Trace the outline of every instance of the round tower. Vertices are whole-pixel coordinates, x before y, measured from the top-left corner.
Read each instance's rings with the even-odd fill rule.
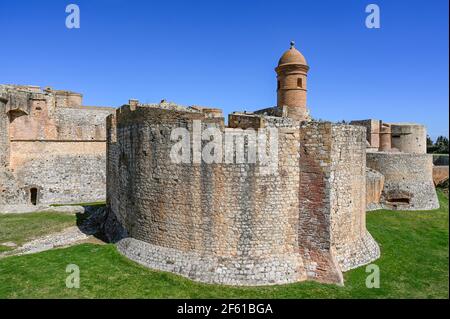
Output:
[[[307,84],[307,74],[309,67],[303,55],[294,47],[295,43],[291,41],[290,49],[285,52],[279,60],[278,65],[275,69],[277,73],[277,107],[281,109],[287,106],[287,116],[296,120],[304,121],[309,119],[308,111],[306,106]]]

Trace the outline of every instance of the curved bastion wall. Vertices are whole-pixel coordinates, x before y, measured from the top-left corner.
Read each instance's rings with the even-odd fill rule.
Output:
[[[427,150],[426,138],[427,134],[426,131],[426,127],[423,125],[412,123],[390,123],[392,135],[391,139],[392,141],[392,147],[398,149],[400,152],[409,153],[426,154]]]
[[[134,111],[123,110],[117,114],[116,154],[108,153],[114,162],[108,164],[108,170],[118,168],[111,178],[118,178],[113,187],[108,181],[108,203],[130,236],[140,242],[125,240],[118,247],[128,256],[138,261],[143,258],[154,268],[176,272],[200,281],[233,284],[245,284],[249,285],[292,282],[304,279],[305,274],[301,258],[297,253],[298,194],[295,187],[298,183],[298,154],[294,139],[280,137],[285,156],[279,163],[279,174],[266,175],[259,164],[212,164],[172,163],[170,156],[171,147],[175,143],[170,141],[171,131],[176,128],[185,127],[192,133],[193,120],[201,120],[203,128],[212,124],[223,130],[223,118],[205,118],[202,113],[169,111],[155,108],[139,108]],[[147,252],[146,256],[136,254],[143,251]]]
[[[171,140],[172,129],[186,128],[192,138],[195,120],[200,120],[202,129],[213,126],[240,137],[246,132],[238,128],[225,128],[222,117],[208,117],[203,113],[191,109],[179,110],[127,105],[117,110],[116,114],[108,117],[107,134],[107,204],[109,213],[106,228],[109,237],[118,241],[118,249],[127,257],[151,268],[174,272],[198,281],[234,285],[259,285],[289,283],[310,279],[328,282],[342,283],[342,271],[367,263],[379,256],[378,247],[366,230],[364,213],[365,203],[364,189],[365,177],[365,138],[362,128],[326,123],[314,123],[295,128],[278,128],[278,155],[275,173],[268,173],[267,166],[260,163],[193,163],[192,159],[187,163],[174,163],[169,156],[175,141]],[[352,155],[340,154],[339,149],[347,143],[354,145],[360,151]],[[348,188],[349,200],[336,195],[344,188]],[[206,147],[207,141],[202,141],[202,150]]]
[[[399,153],[385,152],[367,152],[367,166],[381,173],[385,179],[380,201],[383,207],[390,209],[411,210],[427,210],[439,208],[439,204],[432,178],[432,155],[428,154]]]
[[[346,271],[370,262],[379,257],[380,253],[378,245],[366,229],[366,195],[365,191],[366,183],[366,138],[365,129],[360,127],[333,125],[331,131],[332,142],[331,147],[330,202],[330,221],[332,249],[342,270]]]

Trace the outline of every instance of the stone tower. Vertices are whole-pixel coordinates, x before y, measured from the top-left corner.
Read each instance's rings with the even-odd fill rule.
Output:
[[[307,83],[307,74],[309,67],[303,55],[294,47],[295,44],[292,40],[290,49],[285,52],[279,60],[278,65],[275,69],[277,73],[277,107],[283,110],[283,107],[287,107],[287,116],[296,120],[309,120],[308,111],[306,105]]]

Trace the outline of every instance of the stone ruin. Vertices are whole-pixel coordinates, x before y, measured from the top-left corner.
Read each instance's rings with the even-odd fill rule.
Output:
[[[201,282],[238,285],[260,285],[290,283],[306,280],[343,284],[343,272],[371,262],[379,257],[381,250],[366,228],[366,209],[432,209],[438,206],[431,178],[431,158],[425,151],[425,128],[420,125],[381,122],[377,120],[354,121],[349,125],[311,120],[306,102],[308,65],[304,57],[292,44],[280,59],[275,70],[277,74],[277,106],[251,112],[235,112],[229,115],[226,126],[221,109],[197,106],[186,107],[165,101],[157,104],[142,104],[135,99],[117,109],[82,106],[81,94],[31,86],[0,85],[0,212],[22,205],[27,208],[43,204],[91,202],[104,199],[106,186],[107,215],[104,224],[105,234],[126,257],[151,268],[173,272]],[[231,147],[210,162],[195,160],[194,144],[202,152],[211,141],[211,137],[202,138],[202,134],[213,128],[231,139]],[[262,138],[269,140],[276,131],[276,158],[261,162],[250,162],[251,134],[268,131]],[[173,162],[174,130],[184,128],[189,138],[185,145],[190,151],[188,161]]]

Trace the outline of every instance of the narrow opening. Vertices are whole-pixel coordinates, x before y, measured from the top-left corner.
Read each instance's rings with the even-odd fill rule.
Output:
[[[277,90],[281,89],[280,88],[280,81],[277,81]]]
[[[32,205],[36,205],[37,203],[37,195],[38,193],[37,188],[31,188],[30,191],[30,200]]]
[[[408,198],[391,198],[387,200],[389,201],[387,202],[396,203],[404,203],[408,204],[410,203],[410,199]]]
[[[38,106],[34,109],[41,111],[39,110],[42,110],[42,108]]]
[[[303,87],[302,82],[302,78],[298,78],[297,81],[297,87],[302,88]]]

